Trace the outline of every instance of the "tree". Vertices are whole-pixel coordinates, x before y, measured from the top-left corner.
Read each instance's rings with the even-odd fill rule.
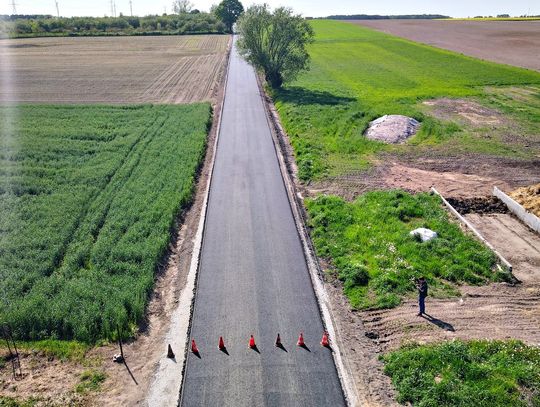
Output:
[[[309,69],[309,55],[306,49],[306,45],[312,42],[314,34],[312,27],[299,15],[294,15],[290,8],[283,7],[277,8],[272,14],[267,4],[251,6],[238,21],[238,26],[240,37],[237,44],[240,54],[257,69],[264,72],[265,78],[272,88],[278,88],[282,86],[283,82],[294,79],[300,71]]]
[[[217,17],[223,21],[227,28],[228,32],[232,32],[233,25],[244,11],[243,5],[241,4],[239,0],[224,0],[215,8],[214,12]]]
[[[185,14],[189,13],[192,9],[193,8],[193,4],[188,0],[174,0],[173,3],[172,8],[173,6],[173,12],[176,14]]]

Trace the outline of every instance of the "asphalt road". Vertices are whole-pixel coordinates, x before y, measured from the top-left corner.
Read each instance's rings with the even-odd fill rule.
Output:
[[[231,59],[219,140],[209,200],[191,334],[200,349],[200,358],[190,353],[188,357],[181,400],[182,406],[338,406],[346,404],[330,350],[320,346],[323,327],[302,249],[289,204],[253,69],[232,50]],[[295,346],[300,331],[304,333],[308,350]],[[223,335],[228,354],[218,350],[218,337]],[[247,347],[251,333],[255,336],[258,352]],[[279,332],[286,351],[273,346]]]

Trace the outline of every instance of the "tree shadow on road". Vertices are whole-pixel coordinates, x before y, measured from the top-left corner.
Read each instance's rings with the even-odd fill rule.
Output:
[[[455,329],[452,324],[449,323],[436,318],[428,314],[426,314],[420,315],[429,322],[437,326],[442,329],[447,330],[445,331],[455,332]]]

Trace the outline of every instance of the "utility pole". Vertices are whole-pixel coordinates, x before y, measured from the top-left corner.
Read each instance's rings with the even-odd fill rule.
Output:
[[[129,1],[130,9],[130,14],[132,18],[133,16],[132,1],[132,0]]]
[[[10,6],[11,4],[12,8],[12,15],[17,15],[17,11],[16,9],[17,3],[16,5],[15,0],[11,0]]]
[[[59,4],[57,0],[55,1],[56,7],[57,15],[58,19],[60,17],[59,8]]]
[[[111,16],[112,18],[114,15],[114,11],[113,0],[110,0]]]

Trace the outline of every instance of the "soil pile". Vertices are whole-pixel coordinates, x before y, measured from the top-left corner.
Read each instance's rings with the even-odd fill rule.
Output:
[[[398,115],[385,115],[371,122],[365,135],[369,139],[380,141],[391,144],[399,144],[405,142],[410,137],[415,135],[420,124],[417,120],[406,116]]]
[[[496,197],[475,197],[473,198],[459,199],[447,198],[447,200],[461,215],[465,215],[471,213],[485,214],[500,213],[508,213],[508,209],[506,205]]]
[[[526,187],[519,188],[509,194],[515,201],[522,205],[525,209],[539,217],[540,217],[540,182],[538,184]]]

